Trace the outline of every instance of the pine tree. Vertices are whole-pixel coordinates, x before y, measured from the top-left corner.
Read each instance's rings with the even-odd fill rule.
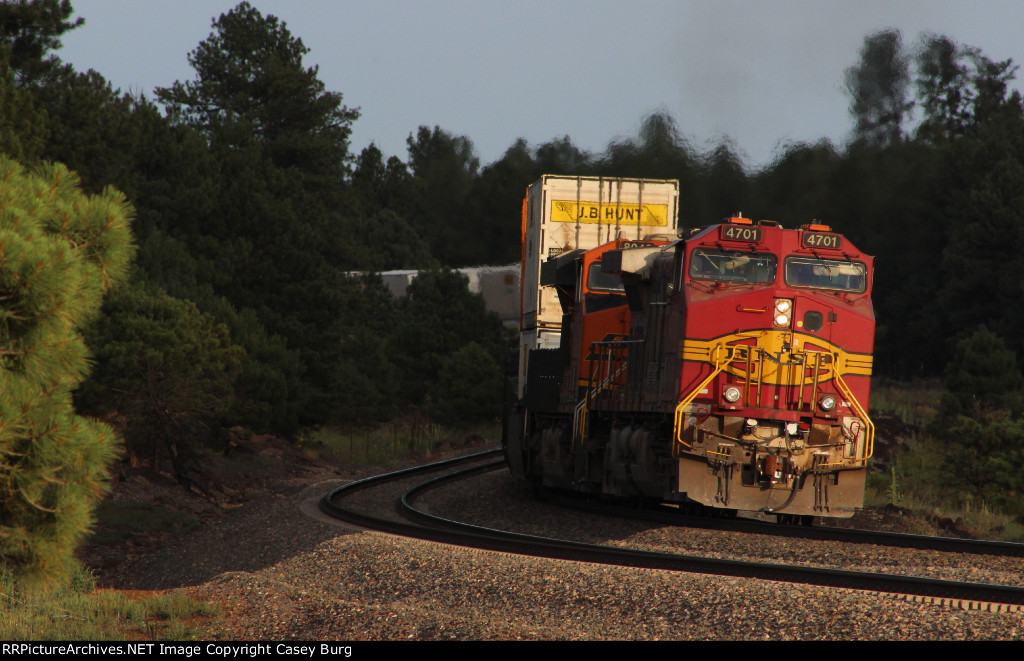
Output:
[[[23,161],[36,159],[43,150],[48,136],[46,113],[42,111],[41,106],[31,93],[18,87],[14,71],[9,64],[9,56],[0,46],[0,153],[4,153]]]
[[[246,148],[254,142],[269,156],[275,167],[301,172],[307,180],[305,184],[332,188],[348,169],[348,142],[352,124],[360,113],[343,105],[341,94],[327,91],[318,77],[318,67],[304,67],[302,58],[310,52],[300,39],[292,35],[284,22],[272,15],[264,16],[247,2],[243,2],[213,22],[214,32],[188,56],[197,74],[196,80],[156,89],[156,95],[169,109],[171,116],[208,134],[212,140],[230,149]]]
[[[61,48],[61,35],[84,24],[84,18],[70,19],[74,11],[69,0],[8,0],[0,4],[0,48],[9,54],[11,67],[16,71],[19,85],[34,85],[46,76],[60,61],[50,52]]]
[[[407,140],[410,169],[413,175],[407,192],[413,205],[406,218],[415,231],[428,242],[434,256],[447,265],[456,266],[479,264],[484,252],[480,245],[482,236],[478,229],[478,219],[470,213],[467,204],[478,174],[479,162],[472,143],[467,137],[454,135],[436,126],[432,129],[420,125],[415,139],[411,134]]]
[[[99,310],[104,292],[124,277],[134,249],[129,225],[133,210],[120,193],[110,187],[94,197],[81,194],[77,177],[63,165],[48,165],[31,174],[7,157],[0,156],[0,403],[0,562],[27,578],[38,581],[57,578],[69,568],[74,548],[91,526],[93,508],[106,489],[108,465],[116,455],[118,440],[110,427],[74,414],[71,392],[88,372],[87,352],[79,328]]]
[[[196,278],[240,312],[251,309],[270,337],[282,337],[287,351],[300,357],[303,383],[287,390],[288,402],[262,402],[277,408],[279,403],[298,411],[298,420],[306,424],[321,423],[336,405],[342,328],[347,271],[366,261],[359,256],[360,242],[352,237],[357,223],[345,180],[350,175],[349,133],[359,111],[343,106],[341,93],[327,91],[318,77],[318,68],[302,64],[309,50],[277,17],[262,14],[244,1],[213,21],[213,32],[188,56],[196,78],[155,91],[176,128],[195,131],[204,138],[216,170],[209,176],[216,186],[215,197],[196,200],[211,203],[194,215],[185,214],[160,230],[184,245],[196,263]],[[160,256],[146,250],[146,268]],[[281,377],[291,367],[282,363],[274,368]],[[392,233],[403,231],[405,224],[395,221]],[[249,385],[258,389],[257,379],[245,377]]]
[[[127,418],[124,430],[126,448],[134,460],[160,459],[162,450],[170,460],[177,480],[187,484],[189,473],[197,469],[201,446],[217,447],[222,425],[234,403],[235,382],[241,369],[244,350],[231,342],[227,327],[199,311],[193,303],[135,284],[119,288],[108,297],[103,316],[85,332],[90,347],[95,347],[96,365],[93,376],[80,390],[79,399],[97,404],[100,410],[114,410]]]
[[[888,29],[866,36],[861,52],[861,62],[846,71],[846,87],[851,99],[850,111],[856,121],[855,134],[856,139],[872,145],[881,146],[894,144],[903,139],[903,123],[914,104],[907,99],[910,84],[909,59],[902,46],[902,36],[898,30]]]

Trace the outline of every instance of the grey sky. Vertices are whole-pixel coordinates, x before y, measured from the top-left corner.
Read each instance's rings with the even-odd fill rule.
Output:
[[[856,62],[865,34],[888,27],[898,28],[912,45],[924,31],[940,33],[981,49],[989,58],[1024,63],[1024,3],[1020,0],[817,0],[529,0],[503,1],[435,0],[252,0],[261,13],[280,17],[311,51],[305,65],[319,65],[319,76],[329,90],[342,92],[345,104],[362,110],[351,137],[354,153],[374,140],[385,154],[406,158],[405,140],[420,125],[437,126],[472,139],[483,164],[496,160],[520,136],[534,145],[568,134],[580,148],[601,152],[610,140],[635,134],[643,116],[658,108],[670,112],[693,145],[703,149],[727,135],[752,167],[765,164],[779,144],[828,138],[840,144],[851,127],[842,82],[844,70]],[[93,67],[120,89],[151,94],[154,88],[194,77],[186,57],[211,31],[211,20],[238,4],[238,0],[71,0],[87,24],[67,35],[60,56],[83,71]]]

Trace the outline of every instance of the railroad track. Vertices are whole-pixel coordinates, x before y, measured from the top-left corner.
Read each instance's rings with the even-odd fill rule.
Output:
[[[576,494],[551,493],[544,496],[547,501],[560,506],[586,512],[623,517],[686,527],[759,534],[796,538],[929,550],[956,553],[966,553],[1008,557],[1024,557],[1024,544],[994,540],[979,540],[832,527],[827,525],[813,526],[795,526],[744,518],[720,518],[685,514],[670,506],[661,506],[642,509],[580,499]]]
[[[712,558],[599,545],[498,530],[444,518],[424,511],[415,504],[426,492],[467,477],[503,468],[504,464],[500,451],[491,451],[369,478],[337,488],[321,500],[320,507],[325,513],[357,525],[405,536],[470,547],[576,561],[767,580],[899,594],[971,608],[990,610],[1020,610],[1024,603],[1024,587],[972,583],[929,578]],[[753,527],[757,532],[795,536],[839,535],[826,538],[859,543],[883,543],[888,540],[900,545],[947,550],[947,546],[925,546],[929,537],[883,534],[879,536],[861,530],[853,534],[841,529],[794,527],[760,524]],[[392,499],[395,506],[371,512],[367,506],[352,506],[356,494],[399,482],[404,484]],[[957,550],[998,555],[1019,554],[1021,545],[1007,545],[996,542],[988,546],[974,542]],[[704,527],[732,526],[749,530],[750,522],[697,519],[695,523]],[[682,523],[681,517],[662,511],[653,514],[673,519],[674,526]],[[425,474],[444,472],[438,477],[424,479]],[[629,509],[629,515],[635,517],[640,513]],[[965,540],[941,540],[943,544]]]

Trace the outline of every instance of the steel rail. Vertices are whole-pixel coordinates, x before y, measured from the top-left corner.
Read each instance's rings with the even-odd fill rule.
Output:
[[[997,540],[986,540],[955,538],[826,526],[793,526],[742,518],[719,518],[686,514],[667,506],[643,509],[600,503],[576,497],[572,494],[550,493],[544,496],[546,500],[563,507],[587,512],[689,527],[750,533],[848,543],[867,544],[905,548],[1009,557],[1024,557],[1024,544]]]
[[[439,517],[417,509],[411,504],[422,494],[455,480],[501,468],[505,462],[497,461],[461,470],[430,480],[411,489],[402,497],[402,511],[415,523],[395,522],[345,509],[335,502],[342,496],[383,483],[476,460],[482,460],[500,450],[368,478],[336,489],[321,500],[321,510],[328,514],[365,527],[422,539],[476,548],[558,559],[613,565],[788,582],[802,584],[902,594],[985,603],[1024,605],[1024,588],[1001,585],[969,583],[927,578],[720,559],[605,546],[496,530]]]
[[[433,463],[416,466],[366,478],[335,488],[320,500],[319,509],[329,516],[371,529],[388,530],[402,529],[402,522],[393,522],[342,507],[337,502],[342,498],[366,489],[373,488],[387,482],[454,467],[467,463],[489,459],[502,454],[503,450],[492,450]],[[420,526],[409,526],[402,534],[416,537],[416,532],[421,530]],[[495,466],[504,465],[505,460],[501,459]]]

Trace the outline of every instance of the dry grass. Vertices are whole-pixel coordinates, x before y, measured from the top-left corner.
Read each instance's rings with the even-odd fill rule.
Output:
[[[6,570],[0,570],[0,639],[11,641],[114,640],[201,640],[209,637],[220,613],[219,606],[195,600],[182,591],[129,592],[109,590],[97,590],[91,573],[81,567],[59,588],[46,591],[25,590]]]

